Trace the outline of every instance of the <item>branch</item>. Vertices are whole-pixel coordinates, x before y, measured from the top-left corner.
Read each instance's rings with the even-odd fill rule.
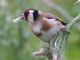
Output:
[[[75,25],[76,21],[77,23],[79,19],[80,21],[80,14],[72,20],[67,26],[67,29],[70,29],[74,23]]]

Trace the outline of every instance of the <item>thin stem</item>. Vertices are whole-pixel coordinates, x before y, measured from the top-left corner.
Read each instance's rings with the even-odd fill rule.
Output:
[[[70,29],[72,25],[76,23],[76,21],[77,23],[79,19],[80,21],[80,14],[72,20],[67,26],[68,29]]]

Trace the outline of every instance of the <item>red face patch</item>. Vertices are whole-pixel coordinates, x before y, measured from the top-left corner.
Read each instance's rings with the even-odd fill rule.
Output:
[[[25,10],[24,13],[25,20],[29,20],[28,19],[29,10]]]

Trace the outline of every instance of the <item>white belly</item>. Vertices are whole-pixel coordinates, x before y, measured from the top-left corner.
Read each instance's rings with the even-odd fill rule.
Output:
[[[50,30],[46,32],[44,31],[42,31],[42,34],[40,38],[42,39],[40,40],[46,41],[46,42],[56,38],[58,34],[59,30],[55,29],[50,29]]]

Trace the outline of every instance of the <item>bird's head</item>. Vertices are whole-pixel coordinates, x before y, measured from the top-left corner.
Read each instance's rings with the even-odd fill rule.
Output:
[[[15,22],[21,19],[23,19],[29,22],[33,22],[36,21],[36,20],[41,13],[42,12],[35,9],[28,9],[24,11],[23,15],[19,16],[18,18],[13,20],[13,22]]]

